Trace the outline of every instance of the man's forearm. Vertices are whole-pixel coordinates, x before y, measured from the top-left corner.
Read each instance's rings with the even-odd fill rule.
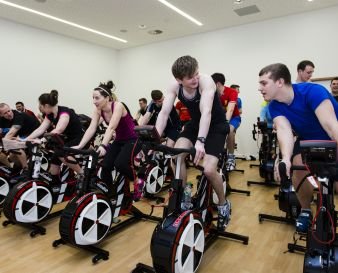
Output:
[[[202,113],[199,125],[199,128],[198,137],[207,137],[209,131],[211,118],[211,112],[203,114]]]
[[[293,154],[294,140],[293,134],[285,131],[277,130],[277,135],[282,155],[282,159],[289,160],[291,160],[292,154]]]
[[[160,136],[162,136],[164,130],[167,124],[168,115],[162,111],[160,111],[160,112],[157,119],[156,124],[155,126]]]

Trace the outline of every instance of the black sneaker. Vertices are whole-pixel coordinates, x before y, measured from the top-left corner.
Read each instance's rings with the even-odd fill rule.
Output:
[[[218,214],[217,229],[220,231],[224,231],[228,225],[230,221],[231,217],[231,204],[229,200],[226,200],[225,204],[222,206],[218,206]]]

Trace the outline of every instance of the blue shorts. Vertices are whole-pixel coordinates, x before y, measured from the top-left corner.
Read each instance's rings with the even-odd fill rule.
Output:
[[[232,117],[230,120],[229,124],[231,125],[236,129],[238,129],[241,123],[241,117],[239,116],[235,116],[237,117]]]

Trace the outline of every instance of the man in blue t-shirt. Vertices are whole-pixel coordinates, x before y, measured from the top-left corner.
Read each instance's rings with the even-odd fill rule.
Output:
[[[338,141],[338,104],[332,96],[323,86],[311,83],[307,83],[291,84],[291,76],[287,67],[283,64],[277,63],[268,66],[262,69],[259,74],[259,90],[262,94],[265,100],[271,101],[269,105],[269,110],[277,131],[277,135],[282,156],[282,161],[287,165],[287,175],[290,176],[291,159],[293,165],[303,165],[299,147],[299,140],[333,140]],[[302,210],[296,222],[296,230],[300,232],[306,232],[310,224],[311,216],[310,204],[312,199],[313,188],[310,183],[303,183],[297,194],[298,199],[302,207]],[[307,172],[304,171],[294,171],[292,181],[296,189]],[[294,141],[293,130],[297,136],[297,142]],[[279,177],[278,168],[275,168],[277,178]]]

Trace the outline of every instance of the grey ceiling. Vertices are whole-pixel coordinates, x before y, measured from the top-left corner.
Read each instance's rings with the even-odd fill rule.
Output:
[[[115,36],[125,39],[129,43],[122,43],[70,26],[20,10],[0,4],[0,17],[10,20],[93,43],[116,49],[123,49],[195,34],[264,20],[338,5],[338,0],[315,0],[311,2],[304,0],[243,0],[242,5],[234,4],[234,0],[170,0],[168,1],[203,23],[203,27],[194,24],[155,0],[44,0],[8,0],[10,2],[30,8]],[[158,29],[164,32],[159,35],[149,35],[148,31]],[[241,16],[237,15],[257,8],[259,12]],[[140,24],[146,25],[145,29],[138,28]],[[233,10],[241,8],[245,9],[236,12]],[[122,33],[121,30],[128,30]]]

